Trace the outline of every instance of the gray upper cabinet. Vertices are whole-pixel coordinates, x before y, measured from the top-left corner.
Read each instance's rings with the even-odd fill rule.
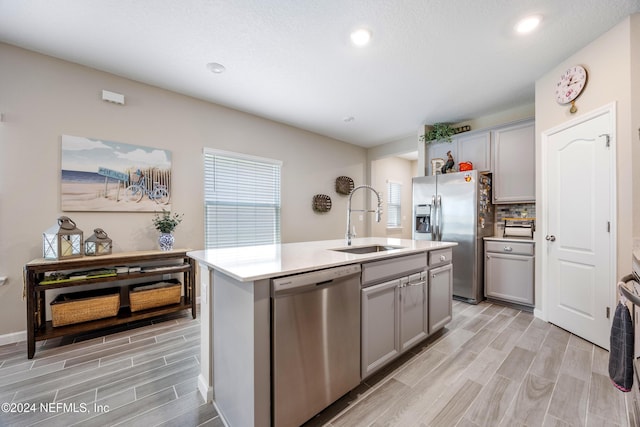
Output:
[[[457,158],[455,158],[456,164],[463,162],[472,162],[474,170],[483,171],[489,171],[491,168],[490,132],[486,132],[466,134],[461,134],[456,137],[457,143]]]
[[[447,161],[447,152],[451,151],[455,161],[457,162],[457,144],[455,139],[453,139],[452,143],[444,142],[432,142],[428,144],[426,150],[427,155],[427,159],[426,170],[428,175],[434,175],[432,167],[432,160],[438,158]]]
[[[522,122],[494,129],[492,133],[493,171],[493,204],[521,203],[530,203],[535,202],[535,123],[532,119]]]
[[[490,131],[485,131],[465,132],[452,137],[452,142],[433,142],[427,145],[426,154],[427,152],[427,174],[433,175],[431,159],[440,158],[447,162],[447,152],[451,151],[457,169],[460,162],[472,162],[473,169],[481,171],[489,171],[491,168],[491,156]]]

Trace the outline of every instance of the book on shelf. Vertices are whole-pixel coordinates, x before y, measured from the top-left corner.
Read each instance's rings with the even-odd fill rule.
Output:
[[[131,266],[128,268],[128,272],[131,273],[137,273],[142,271],[142,268],[139,266]]]
[[[43,280],[38,283],[41,284],[46,284],[61,283],[79,280],[116,276],[116,269],[109,268],[107,269],[98,269],[83,271],[79,271],[68,273],[55,272],[45,276]]]
[[[165,271],[176,270],[184,268],[186,264],[174,264],[170,265],[166,265],[154,266],[143,267],[142,270],[144,272]]]
[[[118,274],[125,274],[129,272],[129,267],[127,266],[115,266],[116,272]]]

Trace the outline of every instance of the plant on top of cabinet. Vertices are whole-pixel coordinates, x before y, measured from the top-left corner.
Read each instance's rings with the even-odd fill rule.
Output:
[[[429,128],[420,138],[420,141],[425,141],[426,143],[430,143],[434,141],[445,141],[451,143],[452,141],[452,136],[456,133],[454,128],[450,125],[445,123],[436,123],[430,126],[426,126]]]

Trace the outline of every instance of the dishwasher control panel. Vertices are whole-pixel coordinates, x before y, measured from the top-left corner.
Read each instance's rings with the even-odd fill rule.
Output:
[[[360,274],[361,270],[360,264],[353,264],[351,265],[343,266],[293,275],[274,279],[272,281],[272,289],[274,294],[306,286],[312,286],[331,283],[331,281],[356,274]]]

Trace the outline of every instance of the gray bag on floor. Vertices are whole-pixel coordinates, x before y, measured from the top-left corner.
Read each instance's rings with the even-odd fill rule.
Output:
[[[624,392],[630,392],[633,384],[633,377],[634,331],[630,313],[626,305],[622,303],[618,303],[613,320],[610,337],[609,375],[615,387]]]

